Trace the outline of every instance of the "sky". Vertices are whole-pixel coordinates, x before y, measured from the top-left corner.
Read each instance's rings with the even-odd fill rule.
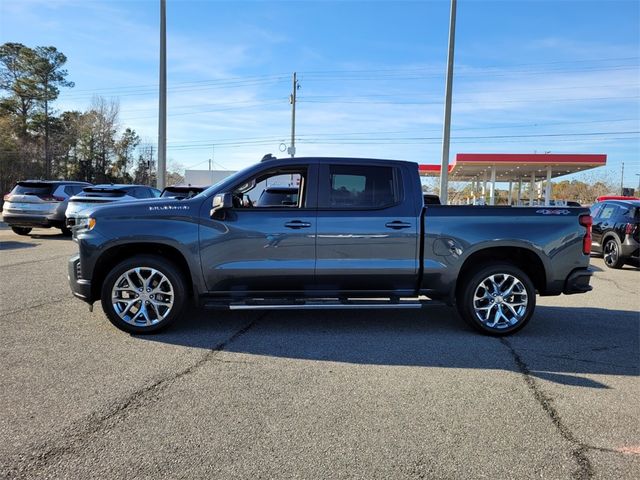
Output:
[[[254,163],[267,153],[286,157],[281,151],[290,145],[292,73],[297,71],[296,155],[395,158],[429,164],[441,163],[445,79],[450,1],[340,1],[167,1],[167,73],[168,95],[167,152],[170,165],[205,170],[212,157],[214,168],[235,170]],[[459,0],[457,11],[451,141],[451,160],[458,153],[607,153],[607,167],[571,178],[590,180],[603,176],[619,186],[624,162],[624,186],[637,187],[640,180],[640,1],[501,1]],[[0,42],[19,42],[31,47],[54,45],[68,57],[66,68],[76,87],[63,90],[54,106],[59,110],[87,110],[96,95],[120,102],[120,128],[134,128],[147,143],[157,143],[159,32],[159,0],[115,1],[85,0],[0,0]]]

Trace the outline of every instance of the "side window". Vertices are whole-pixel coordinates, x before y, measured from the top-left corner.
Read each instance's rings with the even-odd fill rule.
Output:
[[[307,171],[306,167],[287,167],[280,169],[270,170],[259,174],[234,187],[232,191],[234,208],[304,208],[306,200],[306,187]]]
[[[329,191],[325,201],[327,204],[321,206],[332,208],[383,208],[395,204],[400,198],[398,183],[399,173],[395,167],[347,165],[330,165],[329,170],[329,185],[325,186]]]
[[[617,208],[615,205],[605,205],[600,213],[600,214],[599,218],[603,220],[607,220],[613,217]]]
[[[601,211],[603,204],[599,203],[595,203],[590,209],[592,218],[595,220],[597,218],[599,218],[599,215]]]
[[[150,197],[152,198],[156,198],[160,197],[161,193],[161,191],[157,189],[153,188],[150,188]]]
[[[68,185],[64,187],[64,193],[69,197],[70,197],[76,194],[76,193],[75,189],[73,185]]]

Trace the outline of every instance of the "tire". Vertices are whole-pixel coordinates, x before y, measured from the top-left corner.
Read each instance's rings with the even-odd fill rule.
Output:
[[[13,232],[19,235],[24,236],[28,235],[32,230],[32,228],[28,227],[22,227],[12,226],[11,228]]]
[[[137,255],[121,262],[108,273],[102,286],[101,301],[104,312],[112,324],[123,331],[134,334],[144,334],[157,332],[167,327],[179,317],[185,305],[186,297],[185,280],[179,269],[172,263],[160,257],[151,255]],[[112,296],[121,300],[112,302]]]
[[[620,242],[617,237],[613,236],[607,238],[603,246],[603,256],[604,262],[606,266],[613,269],[618,269],[623,267],[625,260],[621,253],[621,246]]]
[[[70,236],[72,235],[72,231],[71,229],[66,227],[67,226],[61,226],[60,229],[62,233],[63,236]]]
[[[482,333],[495,336],[502,336],[514,333],[523,328],[529,321],[535,309],[536,297],[535,287],[529,277],[520,269],[510,264],[505,263],[492,265],[482,265],[466,275],[457,296],[457,307],[460,315],[471,326]]]

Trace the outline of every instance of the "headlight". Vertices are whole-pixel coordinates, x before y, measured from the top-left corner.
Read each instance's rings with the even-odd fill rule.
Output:
[[[96,219],[89,217],[85,217],[83,218],[78,218],[74,227],[75,230],[85,230],[83,229],[91,230],[95,227],[96,223]]]

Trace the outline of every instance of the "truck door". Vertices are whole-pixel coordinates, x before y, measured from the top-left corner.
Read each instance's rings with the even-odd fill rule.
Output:
[[[283,292],[303,292],[313,287],[315,259],[316,223],[316,189],[317,177],[315,164],[272,168],[267,167],[247,178],[239,179],[237,184],[230,188],[233,200],[233,207],[211,217],[209,210],[212,204],[209,200],[202,206],[200,233],[200,252],[203,274],[209,292],[232,293],[251,292],[251,296]],[[277,206],[272,201],[262,207],[257,201],[265,190],[281,187],[289,192]]]
[[[422,206],[413,200],[411,180],[399,163],[386,162],[362,164],[336,162],[332,164],[319,165],[317,235],[316,288],[323,292],[358,293],[415,292],[418,270],[418,239],[420,230],[419,219]]]

